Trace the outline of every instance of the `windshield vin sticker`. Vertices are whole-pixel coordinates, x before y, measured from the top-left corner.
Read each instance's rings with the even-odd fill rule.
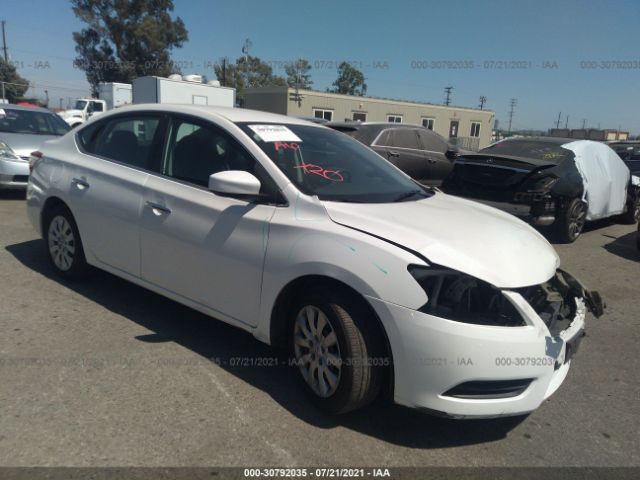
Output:
[[[249,125],[249,128],[253,131],[265,142],[303,142],[297,135],[284,125]]]

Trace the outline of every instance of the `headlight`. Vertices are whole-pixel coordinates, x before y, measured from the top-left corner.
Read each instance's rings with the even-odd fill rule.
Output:
[[[488,283],[460,272],[440,267],[429,267],[410,265],[407,269],[424,290],[428,298],[427,303],[418,310],[439,317],[470,324],[500,326],[525,326],[525,321],[509,300],[504,296],[501,290]]]
[[[0,142],[0,159],[14,161],[23,161],[6,143],[2,142]]]

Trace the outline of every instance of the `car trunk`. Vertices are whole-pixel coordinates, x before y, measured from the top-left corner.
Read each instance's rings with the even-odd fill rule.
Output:
[[[556,163],[527,158],[484,154],[471,154],[459,158],[456,163],[453,175],[445,187],[445,191],[468,197],[493,201],[507,202],[513,200],[514,194],[522,184],[526,182],[531,176],[544,169],[556,166]]]

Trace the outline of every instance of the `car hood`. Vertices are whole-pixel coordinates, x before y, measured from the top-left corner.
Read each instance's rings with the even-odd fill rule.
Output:
[[[557,253],[544,237],[527,224],[504,212],[478,203],[436,192],[432,197],[418,201],[381,204],[364,204],[337,202],[323,202],[329,216],[336,223],[365,232],[393,243],[426,257],[429,262],[463,272],[502,288],[516,288],[543,283],[553,276],[560,263]]]
[[[53,139],[60,138],[60,136],[17,133],[0,132],[0,140],[8,145],[18,156],[25,157],[29,157],[31,152],[38,150],[44,142]]]

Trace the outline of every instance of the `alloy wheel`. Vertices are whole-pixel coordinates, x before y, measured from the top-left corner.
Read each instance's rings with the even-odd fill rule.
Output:
[[[319,396],[325,398],[330,396],[338,389],[342,367],[342,361],[337,337],[335,331],[326,315],[318,307],[311,305],[306,305],[297,314],[294,327],[294,351],[295,359],[304,379],[311,389]]]
[[[580,234],[584,226],[586,218],[586,206],[583,202],[579,201],[574,204],[569,214],[568,231],[569,237],[573,240],[577,238]]]
[[[49,227],[48,236],[48,246],[51,257],[56,267],[62,271],[67,271],[72,267],[74,256],[76,249],[76,244],[73,230],[69,222],[64,216],[58,215],[52,219]]]

